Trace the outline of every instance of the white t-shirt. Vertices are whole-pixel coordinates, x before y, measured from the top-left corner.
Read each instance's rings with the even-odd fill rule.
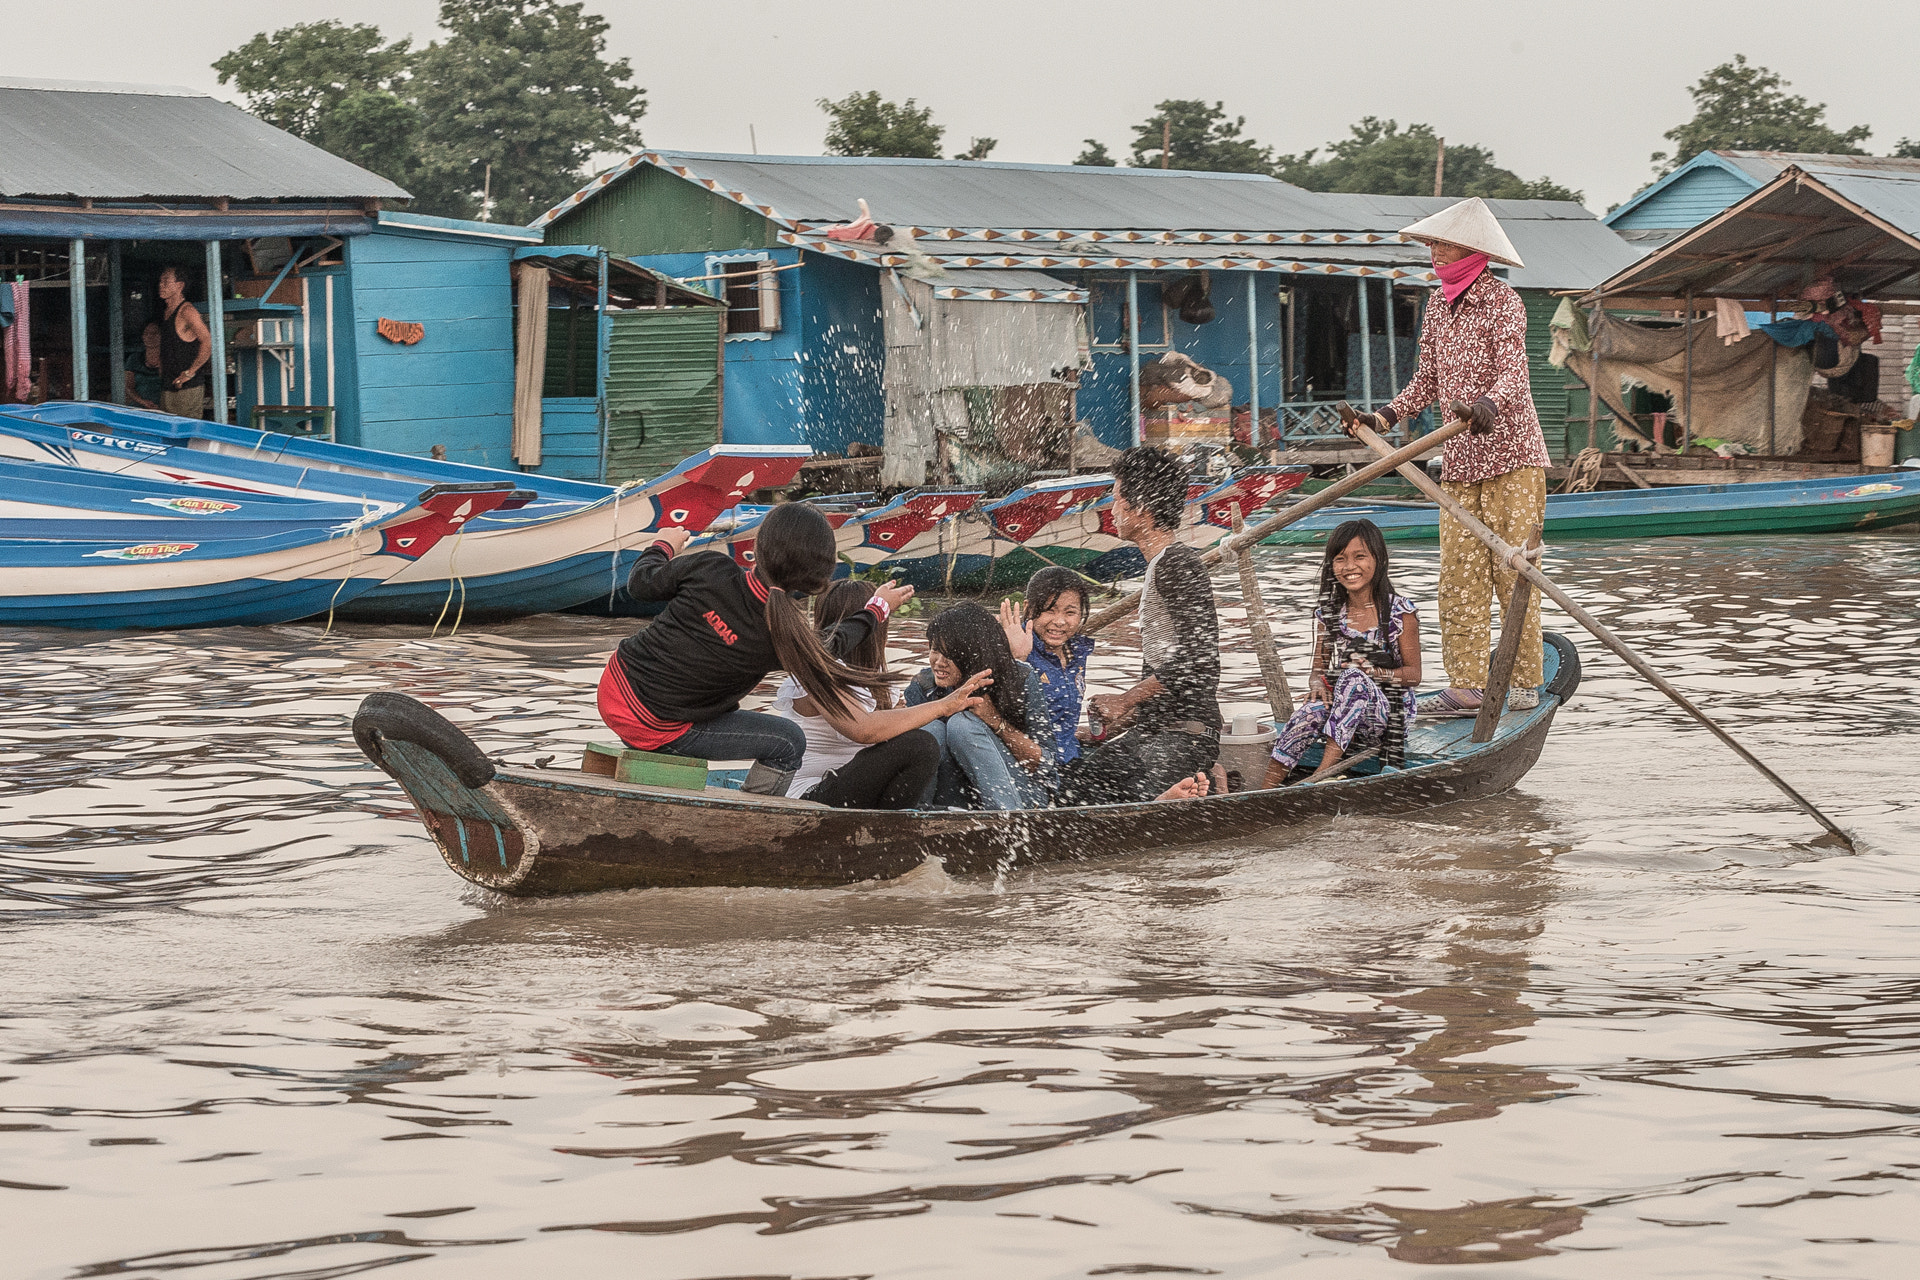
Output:
[[[843,735],[824,716],[805,716],[795,710],[794,703],[809,696],[795,679],[787,676],[778,688],[771,711],[791,720],[802,728],[806,737],[806,748],[802,763],[787,792],[790,797],[801,798],[828,773],[846,763],[866,746]],[[848,689],[851,700],[866,710],[872,710],[876,704],[872,692],[863,688]]]

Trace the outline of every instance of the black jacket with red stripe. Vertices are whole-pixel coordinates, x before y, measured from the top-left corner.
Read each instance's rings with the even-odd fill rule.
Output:
[[[704,551],[673,557],[658,542],[640,554],[626,588],[637,602],[665,602],[665,610],[619,646],[618,658],[629,685],[646,710],[663,722],[703,723],[738,709],[739,701],[780,665],[764,619],[769,587],[724,554]],[[862,611],[840,623],[825,640],[830,652],[843,656],[858,646],[876,623],[875,612]]]

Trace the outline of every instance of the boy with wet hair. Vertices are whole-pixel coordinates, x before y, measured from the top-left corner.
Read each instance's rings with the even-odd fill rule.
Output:
[[[1209,576],[1199,551],[1178,539],[1186,507],[1188,472],[1174,457],[1154,447],[1127,449],[1114,469],[1113,519],[1117,535],[1137,545],[1148,562],[1138,617],[1143,659],[1141,680],[1123,693],[1095,696],[1090,706],[1106,727],[1102,745],[1066,770],[1055,804],[1074,805],[1150,801],[1184,777],[1207,771],[1217,758],[1220,721],[1217,698],[1220,669],[1217,614]]]

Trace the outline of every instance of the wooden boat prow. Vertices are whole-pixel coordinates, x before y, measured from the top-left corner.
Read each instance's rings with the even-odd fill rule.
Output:
[[[1497,794],[1515,785],[1539,758],[1556,711],[1578,690],[1579,654],[1565,637],[1547,633],[1546,686],[1537,709],[1505,713],[1491,742],[1471,743],[1471,719],[1418,719],[1408,740],[1408,767],[1305,786],[1239,792],[1194,800],[997,812],[849,810],[712,788],[693,791],[626,783],[582,772],[495,764],[456,727],[415,699],[388,691],[367,696],[354,718],[353,733],[364,754],[405,789],[450,869],[470,882],[514,896],[537,896],[651,887],[828,887],[898,877],[933,856],[955,875],[991,873],[1012,867],[1189,846],[1250,837],[1339,812],[1403,813]]]

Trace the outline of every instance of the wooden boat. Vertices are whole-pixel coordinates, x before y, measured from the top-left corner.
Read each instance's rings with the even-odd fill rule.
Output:
[[[1518,783],[1539,756],[1557,709],[1576,693],[1581,675],[1578,653],[1565,637],[1549,634],[1546,652],[1547,687],[1536,709],[1504,714],[1491,742],[1473,744],[1469,719],[1417,719],[1408,739],[1406,766],[1282,789],[1246,791],[1186,801],[998,812],[845,810],[712,788],[697,791],[629,784],[577,771],[496,765],[449,721],[404,694],[369,694],[352,722],[362,752],[405,789],[449,868],[474,884],[515,896],[557,895],[608,889],[699,886],[825,887],[896,877],[934,856],[953,874],[989,873],[1015,867],[1248,838],[1341,811],[1396,814],[1493,795]]]
[[[1773,482],[1677,486],[1549,495],[1544,530],[1548,538],[1637,539],[1675,535],[1792,534],[1839,532],[1888,527],[1920,520],[1920,469]],[[1266,538],[1267,545],[1319,543],[1342,521],[1361,517],[1374,521],[1389,541],[1435,540],[1438,536],[1438,508],[1397,504],[1376,506],[1353,503],[1316,513]]]

